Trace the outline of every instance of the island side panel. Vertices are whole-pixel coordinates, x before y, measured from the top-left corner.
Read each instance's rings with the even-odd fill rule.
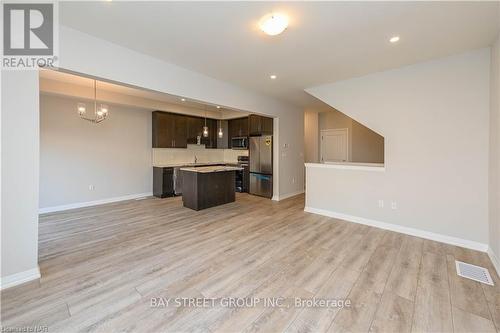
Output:
[[[198,194],[198,172],[181,171],[183,179],[182,188],[182,198],[184,207],[190,208],[194,210],[199,210],[198,201],[199,203]]]
[[[198,173],[198,205],[199,209],[203,209],[236,201],[235,200],[235,171],[227,171],[223,172]]]

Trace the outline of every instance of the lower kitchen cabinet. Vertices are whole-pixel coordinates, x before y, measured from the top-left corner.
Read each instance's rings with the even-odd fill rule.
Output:
[[[174,196],[174,188],[173,177],[174,169],[170,167],[153,167],[153,195],[156,197],[162,198]]]

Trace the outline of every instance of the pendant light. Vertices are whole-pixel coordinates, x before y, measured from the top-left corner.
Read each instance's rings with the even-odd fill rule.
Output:
[[[205,120],[203,128],[203,137],[208,137],[209,133],[209,128],[207,127],[206,118],[206,106],[205,108]]]
[[[109,111],[107,104],[101,104],[97,108],[97,98],[96,94],[97,90],[97,82],[98,81],[94,80],[94,113],[92,117],[86,116],[86,104],[81,102],[77,104],[77,112],[81,119],[88,121],[95,124],[99,123],[106,119]]]
[[[218,136],[219,138],[223,138],[223,133],[222,124],[222,120],[219,120],[219,127]]]

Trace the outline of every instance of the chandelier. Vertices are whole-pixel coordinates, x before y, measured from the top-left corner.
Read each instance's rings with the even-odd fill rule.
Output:
[[[106,119],[108,114],[108,106],[105,104],[99,104],[99,108],[97,105],[96,90],[97,81],[94,79],[94,111],[92,116],[87,115],[86,103],[81,102],[77,104],[77,110],[79,115],[81,119],[88,121],[95,124],[99,123]]]

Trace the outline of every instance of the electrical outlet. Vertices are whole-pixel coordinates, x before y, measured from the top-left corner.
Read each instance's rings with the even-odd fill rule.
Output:
[[[384,201],[382,200],[378,200],[378,206],[379,208],[383,208],[384,206]]]
[[[393,201],[391,203],[391,208],[394,210],[398,209],[397,208],[397,202]]]
[[[96,188],[95,187],[94,185],[89,185],[89,187],[88,187],[90,191],[92,191]]]

